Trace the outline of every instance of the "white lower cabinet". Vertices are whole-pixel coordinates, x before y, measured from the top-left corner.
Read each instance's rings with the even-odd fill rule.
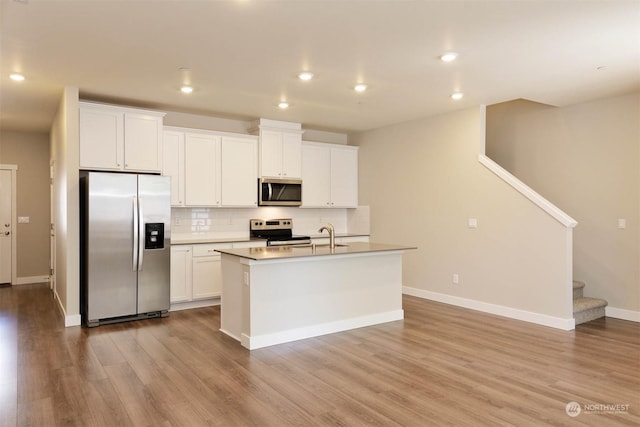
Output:
[[[220,297],[222,285],[221,280],[221,255],[215,249],[232,248],[232,243],[218,244],[174,245],[171,248],[171,303],[183,303]]]
[[[231,245],[194,245],[192,265],[193,270],[192,299],[200,299],[218,297],[220,296],[222,287],[221,280],[221,254],[215,251],[215,249],[227,248],[231,248]]]
[[[180,302],[191,301],[192,265],[192,247],[189,245],[171,245],[171,252],[170,296],[171,303]]]

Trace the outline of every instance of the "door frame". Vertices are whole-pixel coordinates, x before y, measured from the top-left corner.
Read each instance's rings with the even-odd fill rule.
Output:
[[[12,224],[11,231],[12,235],[11,246],[11,284],[14,285],[17,283],[17,229],[17,174],[18,166],[10,164],[0,164],[0,170],[9,170],[11,173],[11,218]]]
[[[51,158],[50,163],[50,214],[50,231],[49,229],[50,239],[49,282],[49,286],[52,291],[56,292],[56,234],[54,218],[55,220],[55,208],[54,204],[55,190],[54,186],[55,168],[55,160]]]

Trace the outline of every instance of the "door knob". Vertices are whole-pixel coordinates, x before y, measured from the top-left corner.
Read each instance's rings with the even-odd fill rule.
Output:
[[[9,223],[5,223],[4,226],[6,227],[10,227],[10,224]]]

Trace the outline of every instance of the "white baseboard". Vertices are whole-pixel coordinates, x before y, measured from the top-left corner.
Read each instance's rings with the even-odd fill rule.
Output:
[[[458,297],[410,287],[403,287],[403,294],[461,307],[514,319],[563,330],[571,330],[575,329],[575,319],[571,318],[566,319],[547,315],[484,302]]]
[[[170,306],[169,311],[177,311],[189,309],[220,305],[220,297],[216,298],[206,299],[185,302],[181,302],[171,303]]]
[[[29,277],[20,277],[16,278],[16,282],[13,284],[16,285],[32,284],[39,283],[46,283],[50,281],[50,276],[31,276]]]
[[[63,316],[65,324],[65,327],[81,326],[81,314],[71,315],[67,315],[63,305],[57,293],[54,290],[54,297],[58,304],[58,306]]]
[[[605,313],[606,317],[609,317],[636,322],[640,322],[640,312],[638,311],[627,310],[614,307],[607,306],[605,309]]]
[[[404,319],[404,311],[401,309],[392,311],[363,316],[355,318],[341,320],[298,328],[267,334],[256,336],[248,336],[242,333],[240,341],[242,345],[250,350],[312,337],[364,327]],[[223,332],[230,336],[234,337],[223,330]]]

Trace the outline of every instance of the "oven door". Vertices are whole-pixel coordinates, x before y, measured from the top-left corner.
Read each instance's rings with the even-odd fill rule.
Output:
[[[262,178],[258,180],[259,206],[300,206],[302,203],[302,180],[290,180]]]

